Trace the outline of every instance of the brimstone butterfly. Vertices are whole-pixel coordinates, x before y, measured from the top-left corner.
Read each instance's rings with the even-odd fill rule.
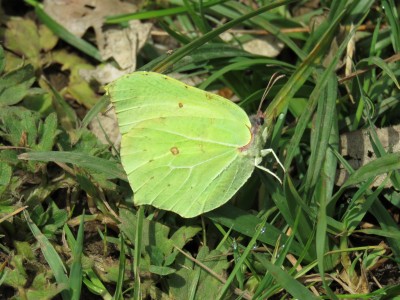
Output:
[[[148,204],[161,209],[172,211],[184,217],[194,217],[223,205],[231,198],[248,179],[256,166],[275,176],[270,170],[259,166],[263,156],[270,153],[276,154],[270,149],[262,149],[266,139],[267,127],[263,124],[264,116],[260,112],[253,125],[244,110],[232,102],[222,97],[187,85],[177,80],[161,74],[150,72],[135,72],[118,79],[107,86],[106,90],[115,108],[122,137],[121,146],[121,160],[134,194],[134,203],[138,205]]]

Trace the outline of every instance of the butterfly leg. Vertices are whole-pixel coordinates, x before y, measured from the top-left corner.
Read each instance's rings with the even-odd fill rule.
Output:
[[[270,149],[262,149],[261,152],[261,156],[264,157],[269,154],[272,153],[276,161],[280,166],[284,172],[286,172],[284,167],[283,165],[277,156],[273,149],[269,148]]]
[[[257,160],[256,158],[255,166],[260,169],[275,177],[280,183],[281,185],[282,183],[282,182],[280,178],[270,170],[258,164],[260,163],[257,163]]]

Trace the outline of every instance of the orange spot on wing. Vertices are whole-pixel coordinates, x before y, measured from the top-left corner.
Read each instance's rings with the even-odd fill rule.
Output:
[[[172,147],[170,150],[170,152],[174,155],[178,155],[179,153],[179,149],[176,147]]]

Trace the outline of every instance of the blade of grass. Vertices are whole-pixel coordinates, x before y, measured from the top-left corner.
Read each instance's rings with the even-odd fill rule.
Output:
[[[394,50],[398,53],[400,52],[400,30],[399,17],[398,15],[396,6],[393,0],[383,0],[382,2],[382,6],[385,12],[391,31],[391,38]]]
[[[92,120],[110,104],[109,98],[108,96],[104,96],[99,99],[99,100],[87,113],[81,123],[80,128],[86,128]]]
[[[42,76],[39,81],[39,85],[46,90],[48,90],[52,96],[52,103],[55,110],[57,114],[57,117],[60,122],[62,127],[63,127],[70,137],[72,143],[75,143],[79,138],[76,131],[76,127],[78,118],[75,111],[71,107],[55,88],[48,82],[46,78]]]
[[[285,107],[285,102],[292,97],[294,93],[305,81],[308,76],[312,72],[311,67],[313,61],[322,53],[319,52],[330,44],[330,37],[339,24],[340,19],[345,15],[345,10],[335,19],[325,34],[292,76],[284,87],[280,91],[271,104],[268,106],[266,114],[269,115],[273,115],[274,111],[279,112],[284,105]],[[302,136],[308,125],[324,87],[336,66],[338,61],[345,49],[348,41],[353,33],[349,33],[349,34],[340,46],[337,52],[329,65],[324,72],[316,78],[320,78],[317,83],[310,97],[310,100],[304,112],[299,119],[295,131],[287,148],[288,150],[284,165],[285,169],[289,168],[296,153]]]
[[[195,49],[183,59],[175,63],[173,66],[174,71],[179,72],[191,70],[196,69],[207,66],[211,60],[226,59],[232,57],[251,57],[251,54],[243,50],[224,43],[209,43],[201,46]],[[163,61],[169,55],[165,55],[157,58],[139,69],[139,70],[144,71],[148,71],[154,69],[156,65]]]
[[[318,212],[317,224],[315,240],[318,241],[315,243],[319,274],[321,277],[324,288],[326,292],[330,299],[338,299],[331,289],[328,283],[325,278],[325,265],[330,266],[326,263],[325,256],[326,249],[329,249],[328,245],[327,236],[327,226],[328,228],[327,219],[327,208],[328,198],[325,192],[321,187],[315,192],[317,198],[319,195],[318,203],[319,207]]]
[[[288,35],[281,32],[280,28],[270,22],[267,18],[262,15],[259,15],[244,23],[252,28],[261,28],[272,34],[275,37],[282,42],[294,52],[300,59],[300,60],[304,60],[306,56],[305,52],[296,44],[296,42],[291,39]],[[234,12],[232,9],[229,11],[225,10],[224,15],[234,18],[251,12],[250,7],[244,3],[237,1],[232,1],[228,3],[227,2],[227,6],[234,9]]]
[[[397,223],[393,219],[393,218],[382,203],[379,201],[374,201],[371,207],[370,211],[373,216],[377,219],[383,231],[398,233],[400,229]],[[400,264],[400,240],[396,238],[387,238],[392,251],[394,252],[397,265]]]
[[[336,91],[331,108],[333,111],[332,116],[326,115],[326,117],[332,119],[332,124],[331,131],[326,133],[329,137],[326,145],[324,145],[326,153],[322,156],[324,157],[323,166],[320,172],[320,176],[318,184],[316,186],[314,199],[318,199],[316,205],[318,208],[318,213],[315,239],[317,242],[315,243],[318,266],[319,274],[322,278],[322,282],[328,296],[332,299],[337,299],[337,297],[331,289],[329,284],[326,280],[325,273],[325,269],[330,269],[335,267],[335,259],[330,256],[326,256],[325,253],[331,249],[330,242],[327,235],[329,220],[329,210],[327,209],[329,201],[331,198],[334,185],[337,166],[337,159],[328,146],[328,143],[336,145],[338,147],[339,134],[338,133],[336,111]],[[337,90],[337,80],[335,77],[331,77],[328,83],[327,89],[329,89],[329,85],[333,84]]]
[[[260,234],[264,233],[266,230],[265,223],[266,225],[266,220],[262,220],[261,223],[257,224],[256,227],[256,231],[254,235],[241,255],[239,259],[236,263],[235,266],[231,272],[219,294],[217,298],[218,299],[224,299],[225,296],[233,281],[236,277],[242,266],[256,243],[258,238]]]
[[[27,210],[24,210],[23,213],[29,227],[33,235],[39,243],[41,251],[51,269],[58,284],[63,285],[67,288],[61,292],[62,300],[71,300],[71,295],[69,281],[66,269],[60,257],[50,242],[43,234],[37,226],[31,219]]]
[[[288,0],[284,1],[279,1],[272,4],[266,5],[257,10],[238,18],[231,21],[223,25],[199,38],[191,42],[178,50],[154,67],[152,70],[153,71],[162,73],[172,65],[180,60],[194,49],[199,47],[209,41],[218,36],[222,33],[236,25],[241,23],[246,20],[274,8],[294,2],[294,0]]]
[[[78,300],[80,299],[82,284],[83,275],[82,268],[82,254],[83,248],[84,226],[84,218],[85,210],[82,213],[76,241],[75,246],[73,249],[73,258],[70,272],[69,281],[72,295],[71,296],[71,300]]]
[[[204,19],[201,18],[198,14],[195,9],[188,0],[183,0],[185,6],[189,15],[193,22],[196,27],[203,34],[208,32],[210,28],[206,28],[209,27],[205,25]],[[207,4],[209,3],[203,3],[203,1],[200,1],[200,6],[202,6]]]
[[[18,156],[18,159],[24,160],[28,160],[48,162],[52,161],[55,162],[69,163],[74,164],[79,167],[86,168],[104,174],[106,174],[108,179],[117,178],[124,180],[126,180],[126,175],[122,168],[117,162],[108,160],[93,156],[83,153],[79,153],[64,151],[46,151],[42,152],[31,152],[23,153]]]
[[[290,295],[297,299],[305,299],[316,300],[321,298],[314,296],[306,287],[304,287],[301,283],[295,279],[279,266],[274,265],[272,262],[266,261],[264,263],[270,273],[274,278],[276,282],[279,282],[279,285],[283,287],[286,291],[290,293]]]
[[[368,63],[369,67],[371,65],[375,65],[382,69],[390,78],[396,85],[398,89],[400,89],[400,85],[395,74],[386,61],[378,57],[368,57],[368,58],[361,60],[360,60],[358,64],[367,63]]]
[[[266,65],[270,64],[276,66],[281,66],[287,68],[292,68],[292,66],[284,62],[278,61],[273,59],[265,58],[244,58],[238,62],[234,62],[214,72],[205,80],[197,87],[201,89],[205,89],[213,82],[224,75],[224,74],[234,70],[243,70],[247,68],[251,68],[251,66],[258,65]]]
[[[249,237],[253,237],[255,234],[257,226],[261,220],[257,217],[245,211],[241,210],[236,207],[229,204],[227,204],[222,207],[210,212],[206,213],[205,216],[213,221],[223,225]],[[282,243],[287,243],[287,236],[281,231],[275,227],[267,223],[265,226],[265,232],[261,233],[259,237],[259,241],[273,246],[280,237]],[[292,244],[292,249],[289,249],[296,255],[301,255],[303,247],[298,242],[294,241]]]
[[[342,221],[345,225],[345,229],[348,235],[356,229],[365,216],[365,214],[369,211],[372,204],[379,199],[378,197],[386,185],[387,179],[375,190],[371,193],[369,189],[370,185],[368,181],[362,185],[352,198],[346,211],[342,218]]]
[[[92,293],[99,295],[105,300],[110,300],[113,298],[112,297],[109,293],[104,285],[95,272],[91,269],[86,269],[85,268],[84,273],[88,276],[83,278],[83,282]],[[65,233],[66,239],[70,248],[75,250],[76,241],[74,236],[67,224],[65,224],[63,229]]]
[[[123,296],[123,291],[122,293],[124,279],[125,271],[125,263],[126,259],[125,254],[125,245],[123,235],[121,232],[119,241],[120,241],[119,265],[118,271],[118,275],[116,283],[115,293],[114,294],[113,299],[116,300],[124,299]],[[136,277],[135,280],[136,282]]]
[[[91,269],[89,270],[85,270],[86,276],[88,276],[83,278],[83,283],[85,284],[89,291],[102,297],[103,300],[112,300],[112,297],[110,293],[109,293],[104,285],[95,272]]]
[[[189,9],[185,6],[180,6],[182,7],[177,7],[165,9],[161,9],[149,11],[143,11],[134,13],[124,14],[112,16],[107,17],[105,21],[106,24],[115,24],[124,23],[133,20],[153,19],[168,16],[172,16],[178,14],[187,13]],[[229,0],[216,0],[214,1],[210,1],[203,3],[203,7],[209,7],[220,4]]]
[[[0,74],[3,73],[5,66],[5,56],[3,47],[0,44]]]
[[[304,185],[305,189],[305,199],[312,199],[311,195],[314,191],[314,188],[321,175],[321,170],[327,153],[328,143],[333,125],[334,117],[333,117],[336,113],[336,107],[337,91],[338,87],[336,75],[333,73],[327,73],[327,76],[321,77],[327,82],[321,84],[321,93],[318,102],[315,125],[313,129],[313,133],[311,136],[311,143],[309,163],[308,162],[309,167],[306,176]]]
[[[137,214],[137,219],[135,239],[134,260],[134,274],[135,278],[134,289],[134,300],[138,300],[142,299],[141,289],[140,274],[140,270],[139,268],[141,259],[142,239],[143,229],[144,211],[144,207],[140,206],[138,211]]]
[[[368,179],[386,173],[400,169],[400,153],[390,153],[380,158],[378,158],[357,169],[354,173],[350,175],[343,185],[341,189],[343,189],[353,185],[355,185]]]

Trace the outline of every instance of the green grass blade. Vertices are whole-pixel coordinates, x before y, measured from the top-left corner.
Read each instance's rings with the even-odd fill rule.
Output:
[[[284,164],[286,169],[290,166],[295,155],[304,132],[308,125],[324,87],[327,83],[328,79],[331,75],[347,45],[348,41],[352,35],[350,32],[349,34],[339,48],[335,56],[325,71],[319,75],[320,81],[319,79],[310,97],[310,100],[304,112],[300,117],[294,133],[287,148],[288,152]],[[267,109],[267,115],[273,115],[275,109],[278,113],[284,106],[285,102],[295,93],[291,90],[294,85],[295,90],[304,83],[305,79],[303,77],[307,76],[311,73],[310,66],[317,55],[320,55],[319,50],[331,43],[328,40],[335,29],[344,13],[344,11],[330,27],[321,40],[303,63],[299,66],[298,70],[294,73],[285,86],[275,98]]]
[[[369,189],[370,183],[368,180],[367,182],[363,184],[357,192],[352,198],[343,217],[343,222],[346,226],[346,231],[350,234],[359,226],[365,215],[368,212],[375,201],[379,201],[378,197],[384,188],[387,181],[384,181],[376,190],[371,193]]]
[[[390,78],[396,85],[398,89],[400,89],[400,85],[397,79],[396,75],[387,63],[382,59],[378,57],[369,57],[369,58],[361,60],[360,60],[359,64],[366,62],[370,63],[368,64],[373,64],[377,66],[383,70]]]
[[[328,228],[327,219],[327,208],[328,198],[324,190],[322,188],[318,189],[319,192],[316,197],[320,196],[318,203],[319,206],[318,211],[318,217],[317,222],[316,235],[315,239],[317,242],[315,243],[317,256],[318,266],[319,273],[322,279],[322,282],[328,296],[332,299],[338,299],[330,288],[328,283],[325,278],[325,264],[326,266],[325,257],[325,252],[329,249],[328,245],[327,234],[327,226]]]
[[[261,220],[257,217],[249,213],[229,204],[227,204],[222,207],[213,211],[206,213],[205,216],[213,221],[223,225],[249,237],[253,237],[256,233],[256,229]],[[287,243],[288,238],[284,233],[275,227],[267,223],[264,225],[265,231],[258,236],[259,241],[269,245],[274,246],[277,240],[281,239],[282,243]],[[303,247],[299,243],[294,241],[291,246],[291,251],[297,255],[301,255]]]
[[[350,177],[346,180],[341,189],[357,184],[369,179],[388,172],[393,171],[400,169],[400,153],[391,153],[379,158],[378,158],[370,162],[356,170]]]
[[[3,73],[5,65],[5,56],[3,47],[0,44],[0,74]]]
[[[125,245],[123,235],[121,232],[119,241],[120,241],[119,265],[118,272],[118,276],[116,284],[115,292],[113,298],[113,300],[117,300],[124,299],[122,291],[123,287],[124,280],[125,274],[125,264],[126,260],[125,253]]]
[[[31,219],[27,210],[24,210],[23,213],[29,227],[33,235],[39,243],[41,251],[46,260],[50,267],[58,284],[63,285],[68,289],[62,291],[61,293],[63,300],[70,300],[71,298],[70,288],[69,284],[69,280],[66,274],[67,272],[65,267],[59,255],[50,242],[42,233],[35,223]]]
[[[235,264],[235,266],[231,272],[224,285],[217,299],[224,299],[225,296],[227,292],[233,281],[240,271],[240,270],[242,266],[245,262],[248,256],[256,243],[258,238],[260,234],[264,233],[266,230],[265,223],[266,225],[266,220],[263,220],[262,222],[256,225],[256,231],[254,235],[250,241],[241,255],[239,259]]]
[[[83,249],[84,227],[84,210],[81,216],[81,218],[76,241],[75,245],[72,251],[73,253],[73,258],[70,272],[69,281],[72,295],[71,296],[71,300],[78,300],[80,299],[82,284],[83,275],[82,268],[82,255]]]
[[[329,46],[333,37],[333,34],[339,25],[339,23],[345,14],[344,10],[336,19],[332,21],[330,26],[313,49],[292,75],[282,89],[278,93],[268,107],[265,113],[268,121],[271,121],[285,109],[289,100],[293,97],[297,90],[302,86],[309,76],[314,70],[314,62],[322,56],[325,52],[324,50]],[[284,164],[285,168],[288,168],[291,161],[291,156],[288,155],[290,159],[286,159]]]
[[[247,68],[251,68],[252,66],[259,65],[266,65],[270,64],[276,66],[281,66],[287,68],[292,68],[292,66],[284,62],[278,61],[273,59],[265,58],[253,58],[255,59],[248,58],[244,58],[237,62],[234,62],[214,72],[205,80],[198,86],[201,89],[205,89],[213,82],[217,80],[227,73],[234,70],[243,70]]]
[[[107,289],[97,275],[92,269],[85,269],[84,272],[87,277],[83,277],[83,282],[90,291],[95,294],[99,295],[105,300],[110,300],[113,298],[112,297],[107,290]],[[65,224],[63,229],[69,246],[71,249],[75,249],[76,245],[76,241],[74,236],[69,227]]]
[[[183,2],[186,8],[188,13],[196,28],[202,33],[206,33],[210,30],[209,26],[206,26],[206,24],[202,18],[198,15],[198,13],[191,4],[188,0],[183,0]],[[203,6],[203,1],[200,1],[199,5]]]
[[[85,284],[89,291],[102,297],[103,300],[112,300],[112,296],[111,295],[107,290],[103,283],[92,269],[85,271],[87,277],[83,278],[83,283]]]
[[[104,96],[99,99],[99,100],[87,113],[82,121],[80,128],[86,128],[92,120],[94,120],[98,114],[102,112],[110,103],[109,98],[108,96]]]
[[[266,5],[257,10],[238,18],[227,23],[210,32],[179,49],[170,56],[153,68],[152,72],[153,71],[162,73],[166,70],[172,65],[182,59],[185,55],[189,54],[192,50],[197,48],[209,41],[218,36],[222,33],[236,25],[241,23],[248,19],[274,8],[294,2],[293,0],[288,0],[286,1],[279,1],[272,4]]]
[[[143,225],[144,215],[144,207],[142,206],[138,209],[137,216],[136,231],[135,238],[134,261],[134,274],[135,278],[134,289],[134,300],[138,300],[142,299],[141,289],[140,268],[141,255],[142,243]]]
[[[187,11],[186,7],[174,7],[176,8],[171,8],[151,11],[147,11],[134,13],[124,14],[106,17],[105,23],[108,24],[119,24],[123,23],[128,22],[131,20],[141,20],[146,19],[157,18],[174,15],[182,13],[186,13]]]
[[[321,299],[314,295],[305,287],[298,281],[285,271],[279,266],[274,265],[273,263],[268,261],[264,261],[268,270],[275,280],[282,287],[292,296],[297,299],[301,299],[314,300]]]
[[[372,204],[370,212],[378,221],[380,226],[383,231],[392,232],[396,235],[400,230],[398,225],[393,219],[393,218],[384,206],[380,201],[376,201]],[[388,238],[389,246],[390,244],[391,249],[395,255],[396,263],[398,264],[400,263],[399,259],[400,255],[400,240],[396,238]]]
[[[118,178],[126,181],[126,176],[122,168],[118,163],[108,160],[93,156],[83,153],[79,153],[64,151],[47,151],[43,152],[30,152],[24,153],[19,155],[18,158],[22,160],[28,160],[48,162],[52,161],[56,162],[65,163],[69,163],[74,164],[79,167],[85,168],[104,174],[106,174],[108,179]]]
[[[306,198],[311,199],[311,194],[314,190],[314,188],[321,175],[321,171],[327,152],[328,144],[333,125],[334,117],[333,117],[336,113],[336,103],[338,86],[336,76],[332,73],[326,73],[327,76],[322,76],[324,81],[320,86],[325,86],[321,92],[318,102],[318,107],[316,115],[315,127],[314,127],[311,141],[310,158],[308,163],[309,167],[305,181],[305,190]]]
[[[387,19],[389,24],[390,24],[391,34],[391,38],[394,50],[398,53],[400,52],[400,29],[399,16],[397,10],[396,3],[392,0],[383,0],[382,2],[382,6],[386,14]]]
[[[296,42],[291,39],[288,35],[281,32],[281,28],[273,24],[273,22],[269,22],[267,18],[262,15],[259,15],[247,21],[245,24],[253,28],[261,28],[271,33],[275,37],[282,42],[294,52],[300,59],[300,60],[304,60],[306,56],[305,52],[296,44]],[[251,8],[244,3],[234,1],[230,1],[227,5],[235,10],[230,13],[228,13],[225,9],[224,14],[232,18],[236,18],[240,16],[251,12]]]
[[[151,19],[158,18],[180,14],[188,12],[188,7],[184,6],[176,7],[172,8],[155,10],[149,11],[143,11],[134,13],[124,14],[112,16],[107,17],[105,21],[106,24],[116,24],[123,23],[127,22],[131,20],[136,20]],[[224,2],[228,0],[223,1],[219,0],[215,0],[213,1],[208,1],[202,4],[205,7],[210,7]]]

